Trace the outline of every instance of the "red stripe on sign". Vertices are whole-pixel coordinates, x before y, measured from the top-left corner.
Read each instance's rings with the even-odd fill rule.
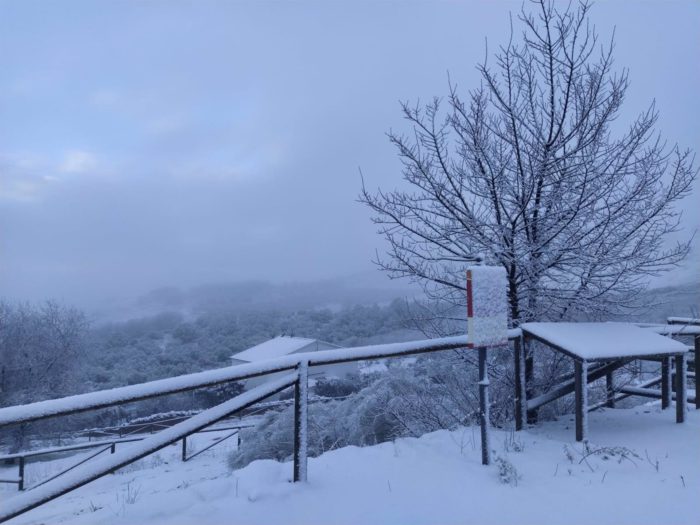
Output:
[[[467,304],[467,317],[469,318],[473,317],[473,309],[472,286],[472,274],[471,270],[466,270],[466,282]]]

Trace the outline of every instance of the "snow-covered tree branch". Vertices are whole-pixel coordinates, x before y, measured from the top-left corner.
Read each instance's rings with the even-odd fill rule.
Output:
[[[519,21],[523,29],[519,42],[513,29],[509,43],[499,49],[492,62],[480,64],[481,85],[465,95],[452,84],[446,100],[436,98],[425,106],[402,104],[404,118],[411,124],[412,134],[388,133],[403,164],[403,176],[410,189],[371,192],[363,185],[361,200],[373,210],[373,220],[390,246],[377,263],[393,277],[409,277],[422,283],[429,297],[461,308],[465,303],[463,266],[477,253],[483,253],[489,263],[503,266],[508,274],[510,315],[514,324],[531,319],[563,319],[583,314],[596,317],[631,306],[649,277],[675,267],[689,253],[690,240],[668,248],[668,237],[679,230],[680,213],[675,205],[689,194],[697,173],[692,152],[667,143],[655,130],[659,115],[653,103],[625,128],[617,121],[629,84],[627,70],[613,70],[614,40],[602,46],[588,19],[588,3],[562,11],[543,0],[520,12]]]

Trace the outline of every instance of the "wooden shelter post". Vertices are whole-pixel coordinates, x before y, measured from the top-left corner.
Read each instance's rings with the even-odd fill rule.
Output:
[[[534,356],[532,338],[529,337],[523,340],[526,341],[524,352],[524,386],[526,394],[525,399],[533,397],[535,393],[533,389],[534,387]],[[526,415],[527,423],[532,424],[537,423],[538,413],[537,409],[531,409],[526,411]]]
[[[672,396],[671,388],[672,366],[672,361],[671,357],[666,356],[662,358],[661,377],[662,409],[670,408]]]
[[[683,423],[685,419],[686,403],[687,399],[686,384],[686,376],[687,372],[686,367],[686,358],[685,354],[677,354],[675,358],[676,408],[676,423]]]
[[[695,408],[700,410],[700,382],[698,376],[698,358],[700,354],[700,335],[696,335],[694,338],[694,357],[693,361],[695,377]]]
[[[522,430],[526,427],[527,404],[524,351],[524,337],[520,336],[514,340],[515,372],[515,419],[516,431]]]
[[[584,360],[575,360],[575,393],[576,415],[575,419],[576,433],[576,441],[583,441],[587,439],[588,416],[587,389],[587,376],[588,362]]]
[[[605,374],[606,380],[606,407],[611,408],[615,408],[615,399],[614,376],[614,371],[610,371]]]
[[[22,456],[19,459],[19,472],[18,476],[19,480],[18,485],[18,489],[19,491],[23,491],[25,489],[24,485],[25,481],[25,458],[26,457]]]

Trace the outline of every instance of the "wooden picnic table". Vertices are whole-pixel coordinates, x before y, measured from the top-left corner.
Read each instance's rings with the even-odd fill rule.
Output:
[[[671,361],[675,359],[676,422],[684,423],[686,406],[686,353],[689,349],[685,344],[647,329],[629,323],[609,322],[532,322],[521,325],[523,344],[516,347],[516,368],[525,371],[525,357],[533,340],[537,341],[572,358],[574,362],[574,377],[572,381],[562,383],[549,392],[530,400],[527,399],[527,387],[524,373],[516,374],[516,402],[520,404],[516,428],[520,429],[524,427],[527,412],[570,393],[575,391],[576,421],[576,441],[587,440],[588,428],[588,383],[606,376],[608,391],[608,399],[612,401],[614,394],[614,371],[634,359],[662,360],[661,390],[662,408],[668,408],[672,397],[671,386]]]

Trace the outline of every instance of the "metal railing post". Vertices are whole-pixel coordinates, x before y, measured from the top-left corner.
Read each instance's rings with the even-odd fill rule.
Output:
[[[187,462],[187,436],[186,436],[182,438],[181,458],[183,462]]]
[[[490,465],[489,429],[490,421],[489,380],[488,375],[487,349],[484,346],[478,349],[479,375],[479,388],[480,410],[481,449],[482,455],[482,465]]]
[[[298,366],[298,377],[294,387],[294,466],[293,464],[294,471],[293,478],[294,482],[307,482],[307,457],[308,435],[308,361],[301,361]]]

